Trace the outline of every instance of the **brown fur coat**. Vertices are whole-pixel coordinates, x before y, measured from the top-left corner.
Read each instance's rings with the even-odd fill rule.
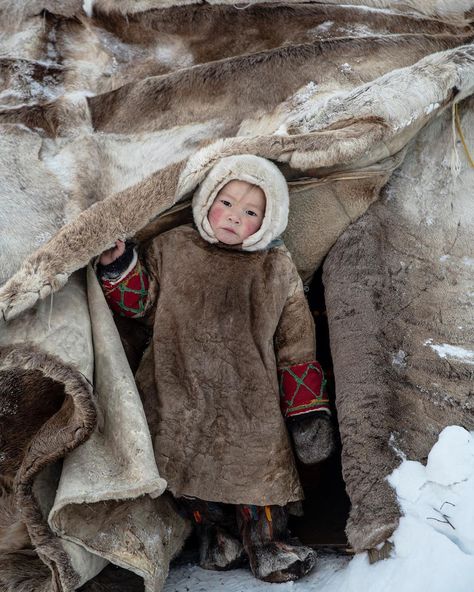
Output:
[[[208,244],[192,226],[182,226],[167,232],[155,239],[146,253],[146,265],[152,278],[151,301],[159,283],[160,289],[154,320],[153,340],[137,373],[137,380],[143,394],[146,414],[151,428],[158,468],[175,496],[187,495],[213,501],[263,505],[282,504],[303,498],[288,435],[280,409],[276,367],[311,361],[315,356],[314,326],[297,271],[285,247],[249,252]]]

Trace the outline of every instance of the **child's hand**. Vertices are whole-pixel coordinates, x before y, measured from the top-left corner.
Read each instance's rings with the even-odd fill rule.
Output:
[[[99,262],[102,265],[108,265],[113,262],[122,255],[125,251],[125,242],[119,239],[115,242],[115,246],[103,252],[100,257]]]

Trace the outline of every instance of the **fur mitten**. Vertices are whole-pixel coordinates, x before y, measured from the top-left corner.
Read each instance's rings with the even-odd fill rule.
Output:
[[[296,454],[300,461],[305,464],[313,464],[327,459],[332,453],[335,447],[335,443],[334,428],[330,416],[326,413],[322,412],[300,415],[287,421],[288,428],[292,435]]]

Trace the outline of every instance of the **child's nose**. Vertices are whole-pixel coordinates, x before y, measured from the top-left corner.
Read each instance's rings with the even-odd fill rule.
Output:
[[[229,212],[228,220],[236,224],[240,224],[240,217],[238,214],[231,212],[230,214]]]

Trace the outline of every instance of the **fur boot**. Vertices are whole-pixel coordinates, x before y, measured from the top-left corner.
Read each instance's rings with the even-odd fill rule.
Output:
[[[237,538],[237,527],[235,515],[235,507],[225,504],[210,502],[194,498],[180,498],[178,502],[181,510],[195,525],[196,532],[199,542],[199,565],[204,569],[221,571],[233,569],[243,563],[245,556],[243,546]]]
[[[245,555],[243,547],[241,543],[227,531],[219,526],[207,524],[197,529],[197,533],[199,538],[199,565],[204,569],[221,571],[233,569],[241,565],[245,559]]]
[[[288,514],[286,508],[278,506],[239,506],[238,520],[244,547],[249,559],[251,570],[255,577],[264,581],[276,583],[298,580],[312,570],[316,562],[316,554],[314,550],[299,544],[295,539],[289,540],[289,533],[287,529]]]

